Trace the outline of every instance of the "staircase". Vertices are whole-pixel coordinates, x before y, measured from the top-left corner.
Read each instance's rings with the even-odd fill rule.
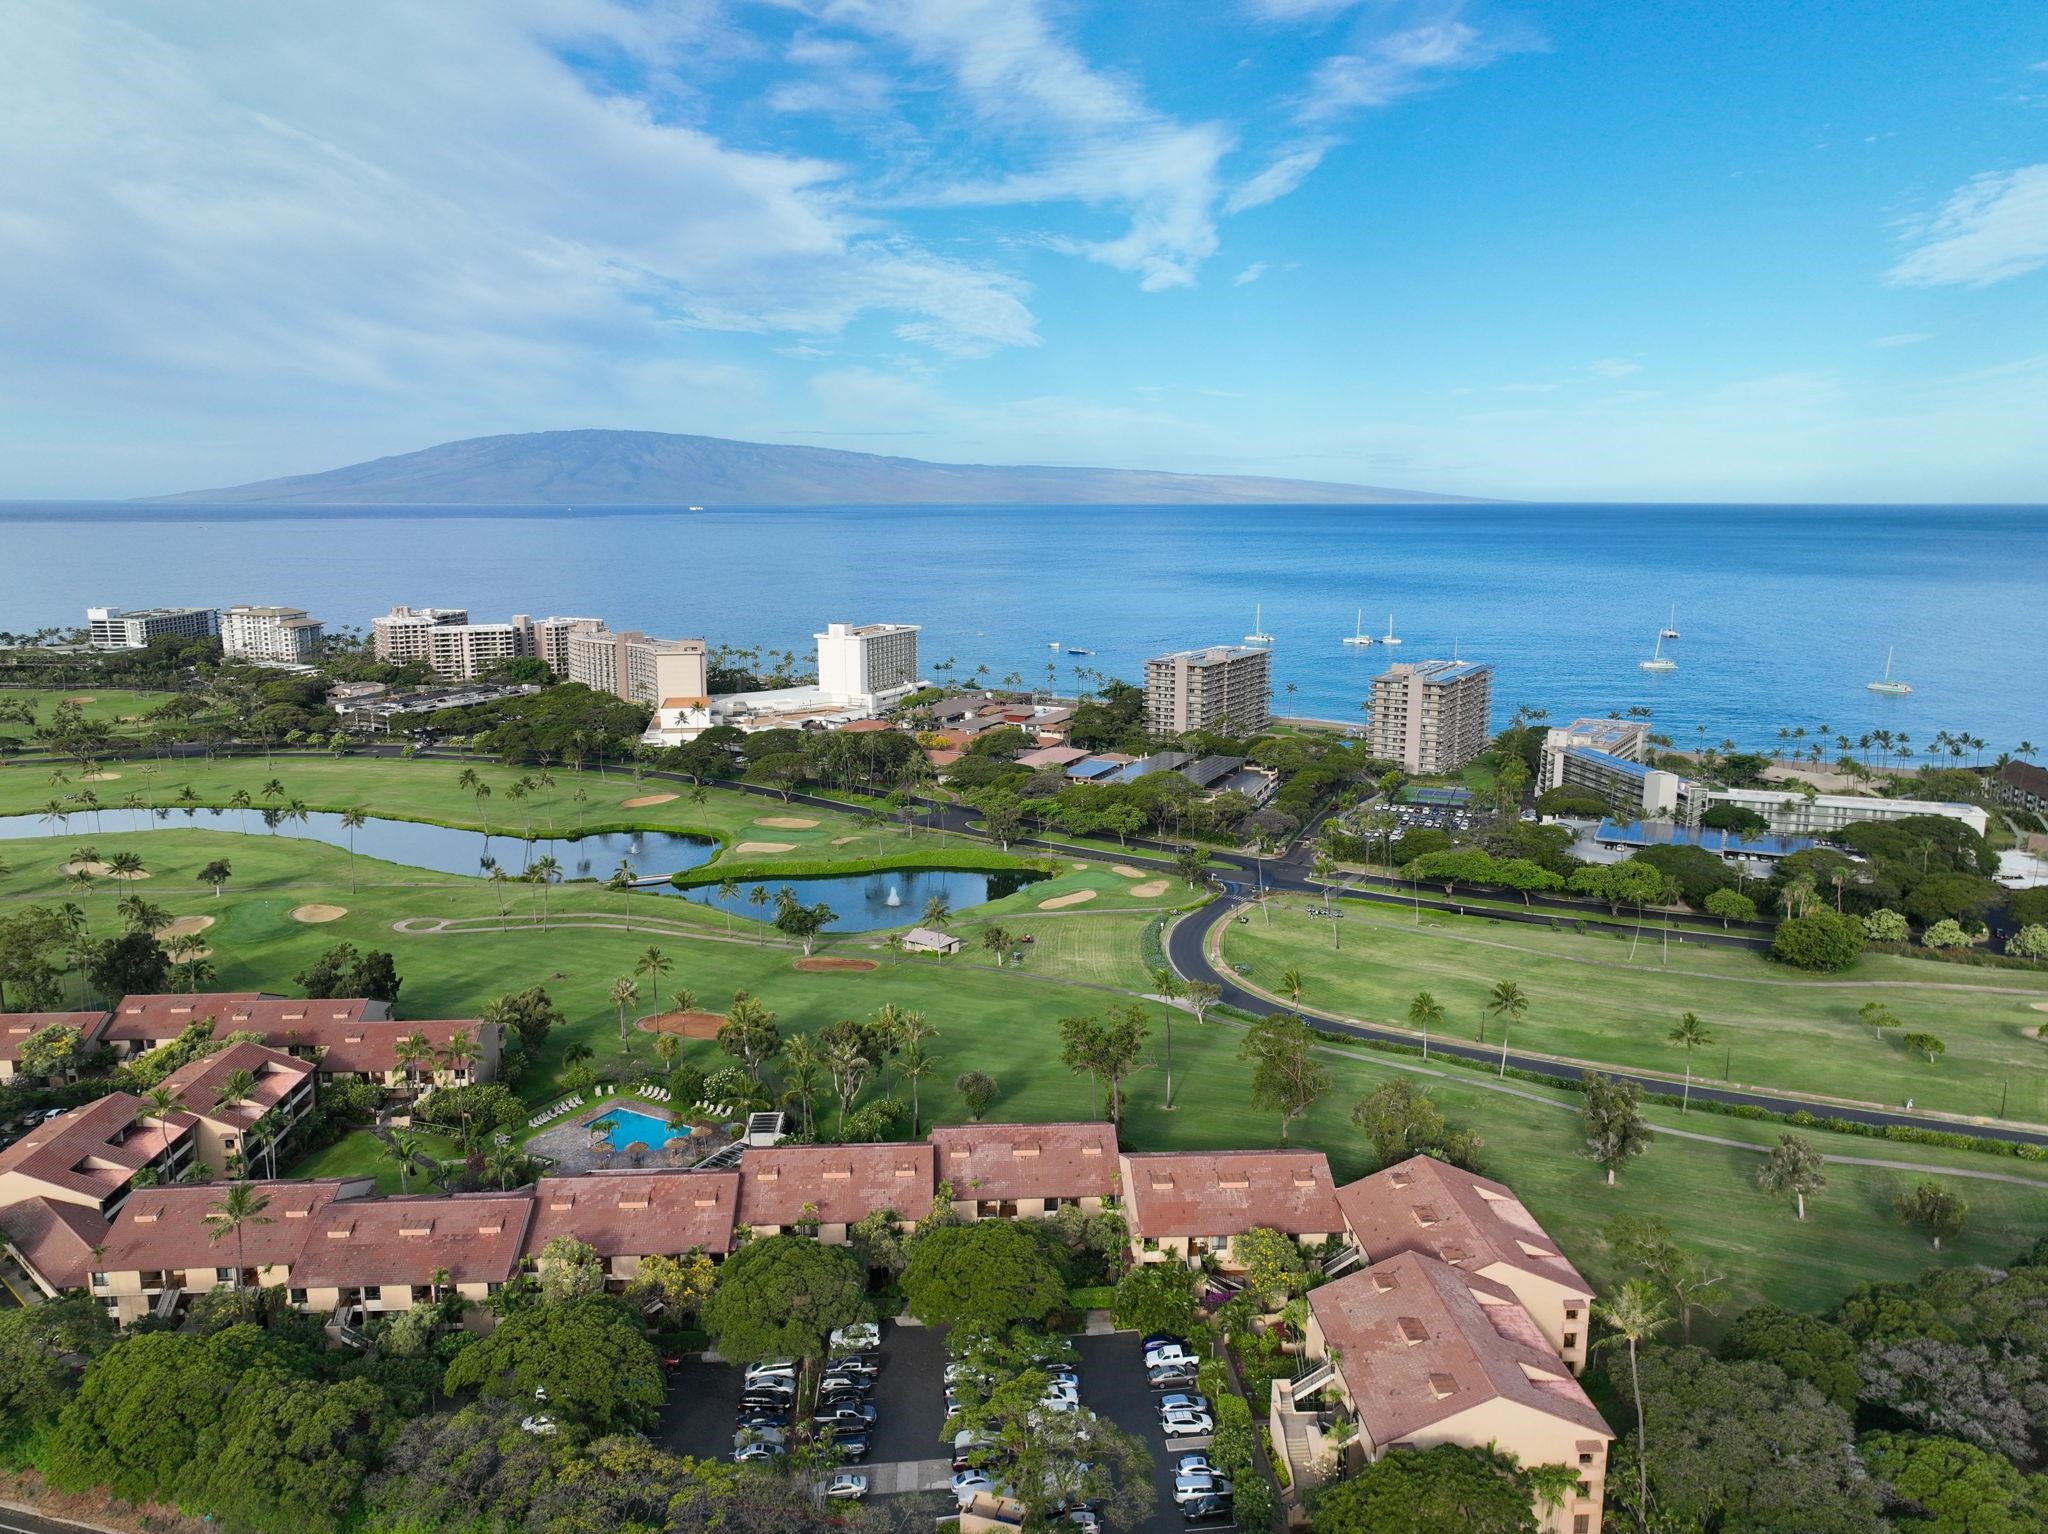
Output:
[[[1308,1371],[1294,1379],[1291,1386],[1292,1399],[1297,1402],[1304,1397],[1315,1393],[1333,1381],[1335,1374],[1335,1361],[1326,1358]]]
[[[1329,1258],[1322,1265],[1321,1270],[1324,1276],[1333,1278],[1347,1271],[1364,1260],[1362,1251],[1356,1244],[1346,1247]]]

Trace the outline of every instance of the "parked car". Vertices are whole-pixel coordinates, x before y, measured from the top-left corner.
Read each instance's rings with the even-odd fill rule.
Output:
[[[953,1440],[952,1470],[957,1473],[978,1469],[980,1461],[984,1459],[993,1447],[992,1441],[971,1429],[963,1429],[955,1433]]]
[[[828,1441],[839,1455],[847,1459],[857,1461],[865,1459],[870,1451],[870,1439],[867,1432],[844,1428],[835,1430],[828,1435]]]
[[[1161,1413],[1161,1429],[1168,1438],[1207,1435],[1214,1431],[1214,1419],[1206,1412],[1179,1411]]]
[[[1175,1475],[1185,1475],[1210,1472],[1212,1468],[1208,1455],[1203,1452],[1189,1452],[1179,1456],[1175,1463]]]
[[[865,1475],[842,1471],[834,1474],[828,1481],[825,1488],[825,1494],[828,1499],[858,1501],[865,1497],[869,1489],[869,1480]]]
[[[1209,1412],[1210,1404],[1207,1398],[1200,1394],[1194,1394],[1177,1392],[1163,1395],[1156,1404],[1163,1413],[1178,1410],[1190,1410],[1200,1412]]]
[[[1217,1476],[1205,1470],[1192,1474],[1180,1474],[1175,1477],[1174,1501],[1182,1505],[1205,1497],[1230,1496],[1233,1492],[1233,1483],[1227,1478]]]
[[[1192,1366],[1169,1365],[1148,1371],[1147,1377],[1149,1386],[1156,1391],[1182,1390],[1198,1382],[1198,1371]]]
[[[523,1418],[520,1424],[523,1431],[539,1436],[551,1436],[559,1433],[559,1426],[555,1418],[546,1414],[533,1414]]]
[[[735,1447],[733,1458],[736,1463],[751,1463],[771,1461],[782,1456],[785,1452],[783,1444],[764,1441],[756,1441]]]
[[[791,1426],[791,1414],[786,1411],[756,1410],[750,1411],[743,1409],[736,1421],[736,1426],[741,1430],[749,1431],[774,1430],[781,1431]]]
[[[1234,1518],[1232,1498],[1210,1494],[1181,1504],[1181,1512],[1184,1522],[1191,1524],[1210,1522],[1226,1522]]]
[[[1191,1368],[1199,1366],[1199,1359],[1179,1344],[1163,1344],[1158,1346],[1145,1348],[1143,1358],[1144,1365],[1148,1370],[1169,1364],[1184,1364]]]
[[[797,1363],[792,1360],[759,1361],[746,1367],[745,1377],[750,1380],[771,1375],[785,1376],[793,1379],[797,1371]]]
[[[861,1322],[833,1330],[829,1337],[829,1344],[832,1351],[865,1352],[878,1349],[880,1345],[880,1326],[874,1322]]]

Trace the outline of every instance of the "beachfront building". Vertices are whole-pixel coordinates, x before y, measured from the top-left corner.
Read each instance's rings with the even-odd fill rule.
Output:
[[[1686,795],[1687,819],[1695,824],[1706,811],[1720,804],[1750,810],[1766,819],[1770,833],[1780,836],[1804,835],[1824,837],[1858,823],[1935,815],[1960,821],[1982,836],[1987,831],[1988,817],[1984,807],[1967,803],[1808,793],[1793,784],[1767,789],[1690,787]]]
[[[371,624],[373,652],[378,661],[392,664],[431,663],[430,632],[435,629],[457,628],[469,624],[469,613],[463,609],[395,605],[388,613],[373,619]]]
[[[563,640],[566,668],[550,667],[569,680],[629,701],[641,702],[651,706],[701,704],[708,698],[706,643],[702,638],[659,640],[638,631],[613,632],[598,624],[568,631]],[[570,620],[580,624],[590,620]]]
[[[1396,663],[1372,680],[1366,741],[1372,757],[1396,763],[1411,776],[1454,775],[1488,748],[1492,676],[1491,664],[1438,659]]]
[[[1649,766],[1649,727],[1645,722],[1610,719],[1579,719],[1566,726],[1547,729],[1539,765],[1536,790],[1539,794],[1559,787],[1581,791],[1600,798],[1617,814],[1629,819],[1670,819],[1677,815],[1685,783],[1678,774]]]
[[[1154,736],[1176,736],[1196,729],[1230,735],[1250,735],[1265,729],[1271,721],[1271,651],[1257,646],[1214,645],[1157,656],[1145,662],[1145,699],[1148,729]]]
[[[818,663],[818,687],[822,692],[873,713],[888,707],[918,687],[918,625],[884,623],[858,625],[831,621],[824,632],[814,634]]]
[[[290,607],[237,604],[221,611],[219,617],[223,653],[227,658],[295,665],[309,664],[317,657],[323,635],[322,625],[304,610]]]
[[[219,633],[218,614],[213,608],[185,607],[164,607],[130,610],[108,607],[87,609],[89,646],[94,649],[113,650],[145,648],[151,640],[159,637],[210,638]]]
[[[2001,763],[1990,781],[1993,798],[2003,807],[2020,810],[2037,816],[2048,817],[2048,770],[2014,758]]]
[[[533,623],[522,614],[504,623],[472,623],[466,610],[399,606],[372,621],[373,652],[378,660],[394,664],[423,663],[439,676],[472,680],[502,662],[533,655]]]

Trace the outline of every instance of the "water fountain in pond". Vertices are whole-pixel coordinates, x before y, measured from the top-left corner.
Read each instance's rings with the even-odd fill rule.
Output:
[[[901,896],[898,888],[893,883],[888,892],[885,903],[889,907],[893,908],[901,905]]]

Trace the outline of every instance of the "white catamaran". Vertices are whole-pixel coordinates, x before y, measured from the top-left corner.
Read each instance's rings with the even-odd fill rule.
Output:
[[[1348,646],[1372,646],[1375,642],[1373,636],[1364,635],[1362,629],[1362,607],[1356,613],[1354,635],[1345,637],[1342,643]]]
[[[1659,672],[1675,671],[1678,663],[1673,659],[1661,656],[1661,645],[1664,636],[1660,633],[1651,657],[1639,662],[1639,668],[1646,671]]]
[[[1888,695],[1906,695],[1912,692],[1911,686],[1903,680],[1897,680],[1892,677],[1893,647],[1888,646],[1884,677],[1867,684],[1867,690]]]
[[[1262,605],[1255,606],[1255,618],[1254,631],[1244,636],[1246,644],[1266,646],[1274,643],[1274,637],[1263,630]]]

